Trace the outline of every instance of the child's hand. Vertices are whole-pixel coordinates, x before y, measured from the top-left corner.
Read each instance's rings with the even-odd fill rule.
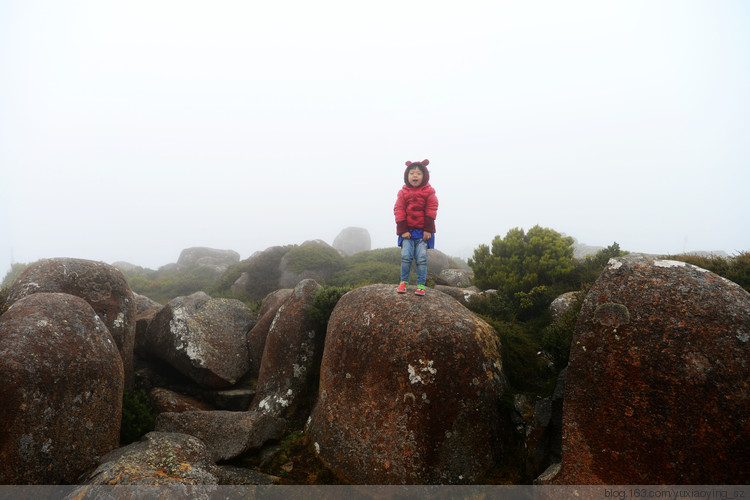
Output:
[[[423,240],[427,241],[428,240],[431,238],[432,234],[424,230],[423,235]]]
[[[406,232],[401,235],[403,239],[410,239],[411,237],[411,236],[410,232]]]

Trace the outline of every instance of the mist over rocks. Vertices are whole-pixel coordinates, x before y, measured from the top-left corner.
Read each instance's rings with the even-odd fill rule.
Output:
[[[371,238],[368,230],[360,227],[347,227],[338,234],[331,245],[345,256],[350,256],[360,252],[371,250]]]
[[[176,264],[182,267],[188,267],[194,265],[213,268],[217,274],[221,274],[233,265],[240,261],[240,254],[233,250],[223,250],[204,247],[193,247],[182,250]]]
[[[0,441],[0,484],[70,484],[95,463],[96,458],[116,448],[119,444],[124,374],[121,356],[107,327],[88,303],[79,297],[68,294],[39,292],[18,299],[0,318],[0,426],[2,430]]]
[[[474,482],[493,465],[501,453],[500,434],[501,423],[500,400],[506,388],[498,336],[490,326],[452,298],[436,290],[429,290],[426,297],[399,296],[392,285],[372,285],[352,290],[340,299],[330,318],[321,365],[319,394],[307,430],[320,457],[337,475],[355,484],[465,484]]]
[[[636,254],[611,260],[585,298],[573,336],[564,397],[562,456],[561,470],[553,480],[555,484],[746,484],[750,476],[747,452],[750,447],[750,340],[750,294],[736,284],[703,269],[685,263]]]
[[[133,382],[133,353],[135,340],[136,316],[136,303],[134,295],[123,274],[116,268],[103,262],[71,258],[42,259],[30,265],[14,282],[8,292],[7,303],[10,305],[24,297],[40,292],[65,293],[83,298],[94,310],[104,323],[115,342],[122,358],[126,387],[131,387]]]
[[[141,349],[151,357],[161,359],[202,386],[208,388],[230,387],[247,373],[249,367],[246,335],[255,323],[252,312],[246,305],[235,299],[212,298],[203,292],[197,292],[189,296],[176,298],[163,307],[151,320]]]

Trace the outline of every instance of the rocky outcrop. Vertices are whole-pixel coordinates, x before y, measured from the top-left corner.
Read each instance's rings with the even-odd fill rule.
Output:
[[[318,331],[316,325],[309,319],[309,310],[315,293],[323,287],[313,280],[304,280],[295,287],[293,292],[277,311],[268,332],[256,387],[256,394],[250,409],[267,413],[274,416],[291,416],[303,400],[310,395],[316,374],[313,369],[320,360],[324,339],[324,332]]]
[[[76,296],[59,293],[35,293],[16,301],[0,318],[0,429],[0,484],[70,484],[95,463],[96,458],[118,446],[119,441],[123,384],[123,369],[120,354],[106,326],[88,303]]]
[[[249,367],[246,335],[255,323],[249,308],[239,301],[232,299],[213,299],[203,292],[198,292],[189,296],[176,298],[162,308],[149,325],[143,348],[149,356],[161,359],[202,386],[209,388],[218,388],[231,386],[247,373]]]
[[[571,349],[564,403],[561,471],[554,481],[558,484],[746,484],[750,478],[750,463],[746,458],[750,443],[750,345],[750,295],[739,286],[705,270],[683,263],[639,255],[631,255],[611,260],[586,297],[580,313]]]
[[[567,292],[555,298],[551,303],[549,307],[550,314],[553,322],[558,321],[563,317],[563,315],[575,305],[581,292],[577,291],[570,291],[572,292]]]
[[[371,238],[368,230],[360,227],[349,227],[342,230],[336,237],[333,242],[332,246],[339,251],[345,256],[350,256],[360,252],[371,250]]]
[[[440,272],[440,277],[448,286],[466,288],[471,286],[473,274],[467,270],[461,269],[445,269]]]
[[[250,451],[259,449],[268,441],[281,439],[286,428],[286,421],[260,412],[200,411],[190,411],[177,413],[163,413],[158,415],[155,426],[155,431],[184,433],[197,437],[206,445],[212,458],[216,462],[237,457]]]
[[[279,265],[279,275],[278,288],[292,288],[302,281],[308,279],[324,282],[330,279],[334,273],[341,268],[334,261],[341,258],[337,252],[327,243],[321,240],[304,241],[301,245],[292,247],[282,258]],[[301,254],[305,254],[300,263]]]
[[[241,271],[230,288],[233,293],[244,293],[252,300],[260,300],[270,293],[280,288],[279,284],[281,259],[289,251],[289,247],[273,246],[261,252],[256,252],[246,260],[241,262],[238,267]]]
[[[262,358],[265,347],[268,332],[275,318],[279,308],[289,297],[293,293],[293,289],[280,289],[268,295],[263,301],[260,309],[258,313],[258,320],[254,327],[247,333],[247,344],[249,356],[249,368],[248,373],[250,377],[257,378],[259,374]]]
[[[448,295],[459,301],[463,305],[467,305],[473,298],[478,297],[481,293],[477,288],[461,288],[444,285],[436,285],[434,289]]]
[[[198,266],[212,268],[218,275],[224,272],[230,267],[240,261],[240,255],[236,252],[232,250],[223,250],[204,247],[193,247],[182,250],[178,259],[177,264],[180,268],[184,268],[192,266]]]
[[[202,411],[208,411],[215,409],[205,402],[190,396],[181,394],[164,388],[154,387],[148,393],[148,397],[150,405],[156,413],[173,412]]]
[[[11,304],[31,294],[43,292],[71,294],[82,298],[89,304],[104,323],[115,342],[120,353],[124,369],[126,387],[131,387],[133,378],[133,351],[134,347],[136,306],[134,295],[121,272],[109,264],[81,259],[63,258],[41,260],[29,266],[15,281],[9,290],[7,303]]]
[[[176,433],[152,432],[145,435],[141,441],[115,450],[102,457],[98,466],[84,478],[83,484],[116,486],[133,485],[218,485],[221,472],[211,458],[211,452],[202,441],[192,436]],[[77,491],[81,496],[96,491],[84,487]],[[108,494],[116,493],[117,489],[109,489]],[[182,498],[190,497],[184,489]]]
[[[499,404],[506,386],[497,334],[490,326],[452,298],[431,289],[425,297],[398,296],[394,285],[373,285],[353,290],[340,299],[330,318],[321,368],[319,395],[307,430],[321,458],[339,476],[354,484],[455,484],[476,482],[494,464],[500,453],[501,414]]]

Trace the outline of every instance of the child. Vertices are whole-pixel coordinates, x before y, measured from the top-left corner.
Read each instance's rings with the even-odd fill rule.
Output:
[[[405,184],[398,193],[394,209],[395,218],[397,226],[398,244],[402,249],[401,256],[401,275],[398,293],[406,293],[411,269],[412,261],[416,261],[417,278],[417,288],[414,294],[424,297],[427,272],[427,248],[434,248],[435,219],[437,214],[438,202],[435,191],[429,184],[430,175],[426,167],[430,161],[426,159],[420,162],[407,161],[404,176]]]

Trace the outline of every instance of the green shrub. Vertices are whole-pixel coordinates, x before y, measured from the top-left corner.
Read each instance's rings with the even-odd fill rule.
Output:
[[[30,264],[20,263],[15,263],[11,265],[11,269],[7,273],[0,285],[0,287],[10,287],[18,276],[27,268],[28,268]]]
[[[480,245],[474,252],[474,256],[467,261],[474,273],[474,284],[483,289],[495,289],[508,298],[521,316],[530,317],[543,311],[553,298],[566,290],[569,276],[574,267],[573,251],[572,247],[573,239],[569,237],[563,237],[556,231],[536,225],[526,233],[520,228],[511,229],[503,239],[497,236],[493,239],[491,248],[487,245]]]
[[[739,285],[746,290],[750,292],[750,252],[741,252],[736,256],[728,258],[717,256],[708,256],[687,254],[666,256],[670,259],[681,261],[697,266],[715,273]]]
[[[307,270],[317,270],[321,271],[325,274],[331,274],[343,268],[344,266],[344,259],[333,247],[311,243],[292,247],[286,255],[288,268],[297,274]]]
[[[138,440],[147,433],[154,430],[156,416],[148,403],[148,397],[144,389],[140,389],[133,391],[125,391],[123,396],[121,429],[120,432],[120,442],[121,446],[129,444]]]
[[[511,322],[497,321],[491,318],[483,317],[498,333],[501,343],[503,370],[511,387],[512,392],[525,392],[546,396],[550,394],[554,388],[556,373],[545,359],[539,355],[541,340],[541,331],[535,322]]]
[[[5,287],[1,288],[0,289],[0,315],[2,315],[7,309],[7,296],[9,292],[9,288]]]
[[[332,287],[328,286],[318,291],[313,298],[309,312],[311,320],[325,332],[329,319],[336,305],[341,297],[352,289],[345,287]]]

